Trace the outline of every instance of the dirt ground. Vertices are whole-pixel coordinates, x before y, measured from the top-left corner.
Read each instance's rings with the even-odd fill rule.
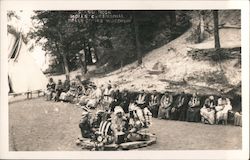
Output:
[[[44,98],[40,98],[22,101],[11,102],[9,106],[9,142],[11,151],[80,151],[81,149],[76,146],[75,143],[76,138],[80,135],[80,131],[78,127],[79,119],[80,121],[81,110],[74,105],[67,103],[45,101]],[[207,125],[199,123],[195,123],[175,121],[153,119],[153,126],[149,129],[157,135],[157,143],[149,147],[138,149],[141,150],[184,150],[191,149],[200,150],[207,149],[212,150],[235,149],[241,149],[242,139],[242,128],[230,125],[225,126],[221,125]]]

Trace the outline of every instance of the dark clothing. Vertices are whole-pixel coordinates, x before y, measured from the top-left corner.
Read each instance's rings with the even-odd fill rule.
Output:
[[[119,91],[120,90],[116,90],[116,91],[112,93],[111,97],[113,97],[113,101],[110,103],[109,107],[110,111],[112,111],[113,112],[115,107],[120,105],[121,101],[121,95]]]
[[[46,87],[47,87],[47,93],[46,98],[47,100],[51,100],[53,97],[54,92],[55,94],[55,88],[56,84],[52,81],[53,82],[49,82]]]
[[[77,89],[78,95],[83,95],[84,94],[83,89],[83,87],[79,85],[78,84]]]
[[[179,116],[178,120],[181,121],[186,121],[186,115],[188,107],[189,97],[186,95],[184,95],[184,101],[182,106],[180,107]]]
[[[69,91],[70,87],[70,82],[69,81],[65,81],[63,85],[63,92],[65,92]]]
[[[114,109],[115,107],[120,105],[120,102],[116,100],[114,100],[110,103],[109,108],[111,112],[114,112]]]
[[[158,117],[158,118],[163,119],[170,119],[170,114],[172,107],[173,100],[173,96],[170,94],[167,94],[163,95],[160,101],[161,103],[159,108]]]
[[[181,121],[186,121],[186,115],[188,107],[187,105],[183,105],[182,107],[181,105],[179,112],[179,116],[178,120]]]
[[[189,122],[199,122],[201,121],[200,108],[200,98],[198,97],[192,97],[190,101],[189,102],[189,106],[187,110],[187,115],[186,119],[187,118],[186,120]]]
[[[102,119],[101,115],[99,116],[98,117],[98,118],[93,121],[91,125],[92,130],[91,128],[92,132],[94,131],[95,132],[96,130],[97,132],[100,126],[101,120]],[[93,132],[93,134],[94,134],[94,133]]]
[[[182,94],[180,95],[179,95],[174,103],[174,104],[171,110],[170,118],[173,120],[179,120],[183,121],[186,120],[186,108],[187,110],[186,102],[188,97],[186,95]]]
[[[152,117],[156,118],[158,117],[158,113],[160,104],[160,96],[156,94],[157,95],[151,95],[149,98],[149,104],[148,108],[152,114]]]
[[[120,105],[123,109],[125,113],[128,113],[129,112],[129,108],[130,98],[128,94],[129,93],[123,93],[121,99]]]
[[[187,121],[190,122],[200,122],[201,121],[200,108],[193,108],[189,107],[187,111]]]
[[[204,107],[212,109],[215,109],[216,103],[216,101],[214,100],[209,99],[211,98],[207,98],[204,103]]]
[[[121,98],[121,94],[119,90],[114,91],[112,94],[111,92],[111,97],[114,97],[112,98],[120,102],[122,97]]]
[[[82,118],[80,124],[79,122],[79,127],[81,131],[81,134],[83,138],[91,138],[92,131],[91,130],[91,125],[87,117],[83,117],[85,118]]]
[[[149,98],[148,94],[144,93],[139,93],[141,94],[137,95],[136,99],[136,103],[142,105],[143,108],[148,106],[149,102]]]
[[[56,90],[55,88],[56,92],[55,101],[59,101],[59,98],[61,94],[63,91],[63,84],[62,83],[58,83],[56,86]]]
[[[53,82],[49,82],[47,85],[47,90],[50,91],[54,91],[55,89],[56,84]]]
[[[77,85],[78,95],[82,95],[86,94],[86,88],[88,88],[84,85],[84,81],[78,80]]]

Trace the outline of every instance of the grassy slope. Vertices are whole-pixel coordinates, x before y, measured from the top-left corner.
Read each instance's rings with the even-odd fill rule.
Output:
[[[186,41],[186,39],[191,33],[190,29],[188,31],[178,38],[163,46],[148,53],[143,59],[143,67],[136,67],[136,62],[132,64],[128,65],[124,67],[122,72],[118,70],[102,78],[94,78],[94,81],[98,83],[104,83],[110,80],[120,84],[121,88],[126,88],[135,90],[144,88],[149,90],[153,88],[158,90],[162,90],[164,88],[161,86],[167,87],[167,83],[159,81],[159,79],[165,79],[175,81],[181,81],[186,78],[194,76],[194,74],[200,76],[205,76],[210,72],[215,72],[220,69],[219,64],[212,64],[207,61],[196,61],[187,56],[187,51],[191,48],[211,48],[215,45],[212,37],[203,42],[199,44],[192,44]],[[221,47],[228,48],[240,46],[241,39],[240,38],[240,29],[221,29],[220,31]],[[240,68],[233,67],[237,60],[229,60],[222,63],[222,67],[225,72],[225,76],[231,85],[235,85],[241,81],[240,78],[241,71]],[[194,81],[187,81],[191,85],[197,85],[206,87],[217,88],[221,88],[226,87],[222,84],[215,84],[210,86],[205,82],[196,77]],[[147,73],[154,68],[153,67],[156,63],[160,63],[161,65],[165,67],[165,72],[160,74],[154,75]]]

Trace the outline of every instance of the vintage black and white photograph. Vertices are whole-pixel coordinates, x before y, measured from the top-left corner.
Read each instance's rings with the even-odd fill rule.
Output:
[[[234,9],[214,10],[209,10],[7,10],[8,60],[9,151],[93,151],[190,150],[242,150],[242,126],[241,59],[241,10]]]
[[[202,2],[198,0],[189,1],[179,0],[179,2],[165,1],[138,0],[129,2],[124,0],[118,1],[109,0],[101,1],[77,1],[68,2],[64,0],[39,2],[31,0],[27,1],[4,1],[0,2],[0,38],[0,65],[1,86],[0,99],[0,159],[137,159],[245,159],[249,158],[249,45],[249,4],[246,0],[239,3],[233,0],[207,1]]]

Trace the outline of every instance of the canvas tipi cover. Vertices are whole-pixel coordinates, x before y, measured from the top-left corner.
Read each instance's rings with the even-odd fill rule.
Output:
[[[47,79],[46,77],[36,63],[34,59],[30,54],[28,48],[24,42],[23,42],[21,34],[18,37],[12,34],[8,33],[8,40],[9,44],[8,49],[8,70],[9,88],[9,92],[18,93],[22,93],[24,92],[38,90],[47,88],[46,87]]]

